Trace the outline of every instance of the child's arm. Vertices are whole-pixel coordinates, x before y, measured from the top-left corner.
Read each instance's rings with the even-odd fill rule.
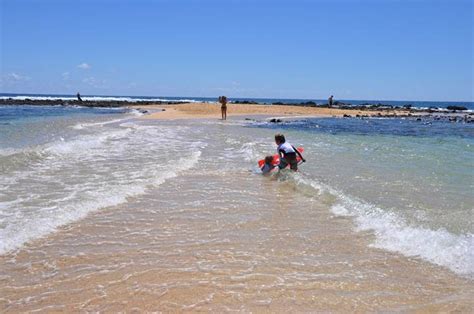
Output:
[[[300,152],[293,146],[292,147],[299,156],[301,158],[302,162],[306,162],[306,161]]]

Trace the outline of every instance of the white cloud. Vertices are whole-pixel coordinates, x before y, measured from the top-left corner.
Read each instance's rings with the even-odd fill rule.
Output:
[[[87,77],[82,80],[82,82],[91,86],[95,88],[103,88],[107,87],[107,83],[106,80],[103,80],[97,79],[94,77]]]
[[[22,75],[12,72],[6,75],[6,79],[9,81],[27,81],[31,79],[30,77]]]
[[[70,77],[70,73],[69,72],[65,72],[63,73],[62,74],[63,80],[68,80]]]
[[[91,66],[87,63],[84,62],[82,63],[77,66],[78,68],[86,70],[91,68]]]
[[[97,80],[93,77],[87,77],[86,79],[85,77],[82,81],[83,83],[92,84]]]

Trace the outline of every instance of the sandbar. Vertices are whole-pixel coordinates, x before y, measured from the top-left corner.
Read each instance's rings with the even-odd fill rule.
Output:
[[[227,117],[249,115],[281,116],[287,117],[296,116],[319,117],[342,117],[345,115],[352,115],[350,116],[362,115],[375,116],[380,114],[380,111],[370,110],[353,110],[333,108],[327,108],[304,106],[278,105],[235,104],[228,104]],[[205,118],[221,118],[221,111],[219,103],[184,103],[186,104],[162,105],[133,106],[132,108],[140,109],[150,111],[150,114],[143,116],[144,119],[182,119]],[[390,111],[395,115],[400,113],[396,111]]]

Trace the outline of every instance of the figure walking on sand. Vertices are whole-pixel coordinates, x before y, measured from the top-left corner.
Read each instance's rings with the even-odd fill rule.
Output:
[[[226,120],[227,114],[227,97],[225,96],[219,96],[219,100],[218,100],[221,105],[221,108],[222,120]]]

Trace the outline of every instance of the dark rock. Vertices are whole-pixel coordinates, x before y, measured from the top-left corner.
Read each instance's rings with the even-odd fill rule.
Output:
[[[125,107],[134,105],[141,106],[161,104],[182,104],[187,103],[180,101],[168,101],[164,102],[160,101],[131,101],[133,102],[125,101],[94,101],[86,100],[80,101],[76,100],[66,101],[61,99],[53,100],[41,100],[37,99],[35,100],[27,98],[22,100],[9,98],[11,99],[0,99],[0,105],[35,105],[40,106],[49,105],[53,105],[72,106],[77,105],[85,107],[103,107],[107,108],[114,107]]]
[[[453,110],[454,111],[459,110],[464,111],[462,110],[467,110],[467,108],[463,106],[449,106],[445,107],[449,110]]]
[[[248,100],[236,100],[231,103],[238,104],[257,104],[259,103],[254,101]]]

